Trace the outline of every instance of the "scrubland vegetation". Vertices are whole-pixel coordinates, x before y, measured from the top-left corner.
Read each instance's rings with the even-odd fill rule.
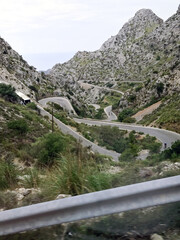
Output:
[[[46,117],[39,116],[39,112],[34,102],[24,106],[6,101],[6,99],[0,98],[0,164],[0,209],[6,210],[12,208],[55,199],[59,194],[76,195],[135,183],[163,177],[177,175],[179,170],[176,166],[180,159],[180,141],[173,144],[171,149],[168,149],[163,152],[159,152],[161,145],[155,138],[134,132],[122,131],[115,127],[105,127],[87,126],[83,124],[78,125],[60,109],[54,115],[65,123],[74,127],[88,139],[111,150],[115,150],[121,154],[118,162],[114,162],[108,157],[93,153],[90,148],[83,148],[80,142],[78,142],[70,136],[62,134],[56,126],[54,132],[51,131],[51,121]],[[116,216],[108,218],[102,218],[95,223],[91,222],[72,225],[68,225],[68,231],[74,232],[74,239],[83,239],[83,237],[88,235],[93,236],[89,239],[115,239],[127,232],[126,223],[131,223],[133,229],[137,229],[138,234],[145,236],[149,234],[148,230],[152,224],[153,228],[160,232],[165,231],[161,228],[156,228],[156,222],[168,217],[172,211],[176,220],[177,214],[178,205],[172,205],[170,213],[166,213],[159,207],[145,214],[140,210],[132,213],[131,215],[127,213],[123,215],[123,218]],[[56,234],[63,235],[63,227],[55,227],[44,230],[39,230],[22,234],[16,234],[10,237],[2,237],[2,240],[9,239],[57,239]],[[26,195],[21,201],[17,197],[17,193],[19,188],[31,189],[31,194]],[[149,151],[149,156],[144,160],[138,158],[139,152],[144,149]],[[165,230],[176,225],[176,221],[165,221],[166,226]],[[141,223],[146,221],[146,227],[142,230]],[[134,218],[142,219],[142,221],[134,222]],[[155,221],[153,217],[156,214],[160,215]],[[103,231],[105,225],[108,231]],[[121,225],[121,230],[116,226]],[[68,234],[64,239],[69,239]]]

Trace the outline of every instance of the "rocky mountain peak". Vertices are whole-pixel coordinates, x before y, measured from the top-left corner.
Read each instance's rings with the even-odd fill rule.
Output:
[[[179,44],[180,40],[179,29],[179,24],[180,14],[175,14],[166,21],[165,22],[148,9],[141,9],[123,26],[117,35],[112,37],[103,44],[100,50],[92,52],[87,52],[85,51],[76,53],[72,59],[63,64],[57,64],[50,72],[51,77],[60,85],[67,86],[74,95],[84,97],[90,102],[95,103],[99,97],[101,99],[100,93],[98,97],[90,91],[88,91],[81,93],[81,88],[80,81],[88,82],[92,84],[105,86],[112,85],[117,86],[124,82],[146,82],[148,83],[149,88],[142,88],[142,93],[137,98],[140,104],[144,104],[148,102],[152,96],[152,89],[156,89],[156,82],[161,82],[168,88],[168,93],[174,91],[171,89],[179,89],[177,81],[179,78]],[[134,97],[137,93],[135,90]]]
[[[137,11],[135,15],[135,17],[142,17],[140,18],[148,16],[149,17],[157,17],[158,18],[151,9],[141,9]]]
[[[113,48],[118,46],[119,47],[128,41],[133,41],[141,37],[146,34],[147,35],[150,33],[157,27],[163,23],[163,20],[156,15],[152,10],[148,9],[142,9],[137,12],[136,12],[135,16],[128,21],[122,28],[117,35],[112,37],[105,42],[102,46],[100,50],[104,50],[108,48]]]
[[[180,3],[177,11],[178,14],[180,14]]]

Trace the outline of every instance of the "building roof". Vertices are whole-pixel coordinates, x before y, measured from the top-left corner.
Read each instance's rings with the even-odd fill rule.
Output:
[[[30,100],[30,98],[21,92],[17,91],[15,91],[17,95],[21,98],[26,101],[26,100]]]

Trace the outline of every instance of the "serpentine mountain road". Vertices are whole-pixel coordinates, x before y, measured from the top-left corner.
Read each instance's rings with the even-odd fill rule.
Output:
[[[116,126],[121,129],[126,130],[134,130],[138,132],[142,132],[149,135],[154,136],[160,140],[163,144],[166,143],[169,148],[175,140],[180,140],[180,134],[173,132],[167,130],[150,127],[147,127],[139,125],[120,123],[115,123],[108,121],[98,121],[87,119],[82,119],[74,118],[75,121],[79,123],[84,123],[90,125],[95,125],[99,126],[104,125]],[[54,117],[54,121],[58,126],[64,134],[69,134],[71,135],[79,141],[80,141],[83,146],[87,147],[91,147],[91,149],[95,152],[97,152],[104,155],[110,156],[116,161],[118,161],[118,156],[119,158],[120,154],[114,151],[111,151],[101,147],[88,140],[78,133]],[[41,107],[46,105],[46,102],[51,101],[58,103],[57,98],[49,98],[45,100],[47,101],[39,100],[42,105],[42,106],[38,105],[38,107],[40,110],[41,115],[46,116],[52,117],[53,116]],[[107,110],[111,112],[111,107]],[[65,101],[69,106],[69,102]],[[163,146],[162,148],[163,151]]]
[[[50,98],[46,98],[39,100],[39,103],[44,107],[46,107],[48,102],[53,102],[60,105],[63,109],[68,111],[71,115],[73,112],[73,115],[77,116],[77,115],[69,100],[63,97],[48,97]],[[107,116],[107,120],[113,121],[111,120],[117,120],[117,116],[112,112],[112,106],[107,106],[109,107],[104,108],[104,112],[105,112]],[[101,108],[100,107],[99,105],[95,104],[90,104],[93,106],[97,109]]]
[[[117,118],[116,113],[115,115],[112,111],[112,106],[106,106],[108,107],[104,108],[104,112],[105,112],[107,116],[107,120],[111,121],[116,120],[117,120]]]
[[[144,126],[131,124],[119,123],[104,121],[98,121],[87,119],[80,119],[74,118],[75,121],[79,123],[84,123],[90,125],[95,125],[100,126],[104,125],[115,126],[123,130],[134,130],[138,132],[142,132],[151,136],[155,136],[158,139],[164,144],[165,142],[167,145],[167,147],[170,147],[174,141],[180,140],[180,134],[170,131],[163,129],[156,128],[152,127],[148,127]],[[163,150],[163,147],[162,148]]]
[[[79,80],[78,83],[79,83],[81,87],[86,89],[87,88],[93,88],[93,87],[98,89],[102,89],[112,92],[116,92],[121,94],[124,95],[124,92],[120,91],[121,90],[112,89],[107,87],[103,87],[101,86],[95,85],[88,83],[86,83],[81,80]]]
[[[71,135],[79,141],[85,147],[89,147],[93,150],[91,151],[97,152],[103,155],[106,155],[112,157],[117,162],[120,155],[120,154],[114,151],[111,151],[101,147],[97,145],[85,138],[81,135],[72,129],[68,126],[61,122],[61,121],[54,117],[54,121],[64,134],[69,134]],[[48,112],[45,110],[38,104],[37,107],[39,108],[41,116],[48,116],[51,120],[52,116],[49,112]]]
[[[64,109],[68,111],[69,113],[77,116],[77,115],[69,100],[63,97],[48,97],[50,98],[46,98],[39,100],[39,102],[43,107],[47,107],[46,106],[48,102],[52,102],[58,104]]]

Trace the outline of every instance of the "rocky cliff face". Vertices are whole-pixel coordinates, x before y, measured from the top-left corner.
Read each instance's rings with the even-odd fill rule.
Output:
[[[132,42],[146,35],[155,29],[155,28],[163,23],[163,20],[156,16],[151,10],[147,9],[140,9],[130,21],[124,25],[117,35],[112,37],[103,44],[100,50],[105,50],[109,48],[122,47],[123,47],[124,44],[128,42]]]
[[[46,88],[47,89],[49,89],[53,88],[52,84],[47,78],[44,74],[37,72],[35,68],[33,66],[29,66],[27,62],[15,51],[14,51],[8,43],[3,40],[5,39],[0,38],[0,82],[10,83],[11,84],[17,89],[22,91],[32,97],[35,97],[35,93],[39,92],[40,96],[43,92],[47,92]]]
[[[112,37],[104,43],[100,49],[94,52],[79,52],[69,61],[63,64],[57,64],[50,70],[50,75],[59,82],[65,84],[70,84],[73,88],[77,88],[77,84],[78,80],[88,81],[97,84],[117,83],[123,81],[139,81],[146,82],[146,92],[143,96],[140,101],[145,98],[144,102],[148,99],[150,94],[154,94],[153,91],[148,92],[156,81],[165,83],[165,88],[173,90],[173,88],[179,88],[179,68],[180,46],[180,10],[165,22],[154,14],[150,9],[142,9],[137,12],[133,18],[126,23],[116,36]]]

